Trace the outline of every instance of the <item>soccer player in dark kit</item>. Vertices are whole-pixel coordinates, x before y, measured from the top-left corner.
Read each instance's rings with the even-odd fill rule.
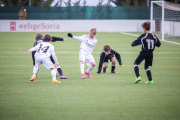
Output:
[[[153,52],[155,48],[155,46],[160,47],[161,44],[159,40],[154,34],[150,33],[150,29],[151,23],[148,21],[145,22],[141,25],[143,29],[143,30],[145,33],[141,35],[136,39],[138,40],[133,41],[131,45],[133,47],[139,45],[143,44],[142,45],[142,50],[139,55],[136,59],[134,63],[134,69],[136,76],[136,78],[135,83],[139,83],[137,82],[141,81],[141,77],[140,77],[138,65],[144,60],[145,60],[144,68],[146,72],[148,79],[148,81],[144,83],[149,84],[153,84],[153,82],[151,72],[149,68],[149,66],[152,66],[153,60]]]
[[[37,33],[35,37],[36,42],[35,40],[34,44],[33,48],[34,47],[38,44],[43,42],[43,35],[41,33]],[[60,79],[69,79],[67,77],[63,76],[63,73],[60,66],[58,67],[57,68],[57,72],[60,77]],[[65,40],[66,39],[52,36],[52,38],[51,42],[62,41],[64,42]],[[35,55],[36,51],[34,51],[32,52],[33,66],[34,66],[33,71],[34,72],[36,68],[35,67]],[[50,58],[53,63],[54,64],[55,64],[54,60],[51,55]]]
[[[116,58],[119,63],[120,68],[122,65],[120,54],[115,51],[116,50],[111,49],[109,45],[105,45],[103,48],[103,52],[102,50],[100,57],[99,66],[97,74],[100,74],[101,73],[102,65],[103,63],[103,73],[106,73],[106,69],[108,66],[108,61],[109,59],[112,63],[111,73],[117,74],[117,72],[115,72],[115,58],[116,56]],[[115,57],[114,56],[115,54]]]

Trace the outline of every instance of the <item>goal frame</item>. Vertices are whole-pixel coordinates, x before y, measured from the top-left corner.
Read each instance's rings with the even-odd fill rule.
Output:
[[[161,28],[162,41],[164,41],[164,1],[151,1],[151,16],[150,14],[151,22],[151,34],[153,31],[152,30],[153,16],[153,3],[162,3],[162,15]]]

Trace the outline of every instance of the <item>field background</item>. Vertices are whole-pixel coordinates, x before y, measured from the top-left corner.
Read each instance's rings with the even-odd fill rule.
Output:
[[[55,47],[56,54],[65,76],[70,78],[67,80],[61,80],[62,84],[52,84],[50,70],[47,70],[41,65],[36,81],[32,82],[29,81],[33,69],[31,56],[28,56],[27,51],[32,47],[35,40],[35,33],[0,33],[0,120],[69,120],[178,120],[180,117],[180,87],[180,46],[162,41],[162,46],[155,49],[154,56],[153,67],[151,67],[152,76],[154,81],[154,85],[148,85],[144,84],[147,80],[146,73],[144,70],[144,63],[143,61],[139,67],[142,81],[134,85],[135,77],[133,64],[141,49],[141,46],[131,47],[131,42],[137,38],[136,36],[125,35],[120,33],[97,33],[96,39],[97,37],[98,42],[93,54],[97,65],[93,71],[91,72],[92,78],[80,79],[80,72],[78,56],[79,48],[81,43],[66,36],[67,33],[49,33],[54,36],[66,38],[66,42],[58,42],[52,43]],[[111,64],[110,62],[106,74],[96,74],[98,67],[100,52],[105,44],[108,44],[113,49],[120,53],[123,64],[121,68],[116,63],[116,70],[119,74],[110,74]],[[74,31],[73,35],[78,36],[89,33],[75,33]],[[134,34],[139,35],[142,33],[131,33]],[[180,42],[180,40],[173,40],[176,42]]]

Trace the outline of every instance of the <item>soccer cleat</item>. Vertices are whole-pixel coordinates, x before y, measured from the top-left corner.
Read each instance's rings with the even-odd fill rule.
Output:
[[[81,78],[84,79],[85,78],[84,74],[81,74]]]
[[[152,79],[151,81],[148,81],[144,83],[146,84],[153,84],[154,83]]]
[[[62,83],[60,81],[56,80],[52,80],[52,83]]]
[[[86,70],[85,73],[89,78],[93,78],[92,77],[90,73],[86,73],[88,72]]]
[[[103,73],[106,73],[106,69],[103,68]]]
[[[135,83],[137,83],[142,80],[141,79],[140,75],[137,79],[136,77]]]
[[[113,71],[110,72],[116,74],[118,73],[114,71]]]
[[[30,81],[35,81],[36,80],[36,76],[32,76],[30,79]]]
[[[61,75],[60,78],[61,79],[69,79],[65,76]]]

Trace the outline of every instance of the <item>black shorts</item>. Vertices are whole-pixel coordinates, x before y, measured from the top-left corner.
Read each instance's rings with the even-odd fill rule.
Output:
[[[139,65],[144,59],[145,61],[145,65],[148,66],[152,66],[153,60],[153,52],[147,52],[141,51],[139,55],[136,59],[134,63],[135,64]]]
[[[104,62],[102,63],[107,62],[108,62],[108,58],[111,62],[111,58],[114,57],[114,54],[110,55],[109,55],[104,58]]]

